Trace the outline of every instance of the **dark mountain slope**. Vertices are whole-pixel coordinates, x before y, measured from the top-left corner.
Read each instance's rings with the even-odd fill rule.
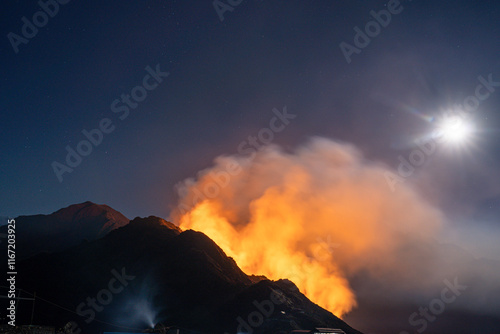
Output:
[[[100,331],[121,329],[110,324],[143,329],[160,322],[166,325],[175,325],[208,333],[235,333],[241,323],[240,318],[248,322],[248,316],[253,312],[262,312],[255,306],[254,301],[271,303],[271,292],[278,294],[284,302],[275,305],[269,315],[262,315],[262,324],[250,321],[249,328],[253,333],[265,333],[296,328],[329,327],[343,328],[346,333],[359,333],[327,311],[312,303],[288,280],[274,282],[247,276],[212,240],[202,233],[189,230],[182,232],[174,225],[156,217],[135,219],[125,226],[111,232],[103,238],[80,244],[61,252],[52,254],[43,253],[20,262],[18,266],[18,286],[29,292],[36,292],[38,296],[35,307],[34,323],[61,326],[72,321],[85,333],[96,333]],[[31,312],[31,301],[21,301],[18,310],[18,323],[28,322]]]

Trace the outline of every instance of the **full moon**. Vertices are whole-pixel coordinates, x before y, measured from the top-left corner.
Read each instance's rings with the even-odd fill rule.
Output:
[[[441,123],[439,129],[439,133],[442,138],[447,141],[453,143],[462,143],[469,139],[472,132],[472,125],[461,117],[457,116],[452,116],[444,119]]]

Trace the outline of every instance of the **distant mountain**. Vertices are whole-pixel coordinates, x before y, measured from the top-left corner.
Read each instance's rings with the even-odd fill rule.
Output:
[[[56,252],[78,244],[85,240],[90,241],[102,237],[113,230],[128,224],[129,220],[125,216],[106,205],[100,205],[89,202],[77,204],[61,209],[49,215],[44,215],[22,216],[15,218],[16,238],[16,254],[18,259],[25,258],[41,252]],[[0,226],[0,234],[7,232],[7,226]],[[6,243],[1,243],[0,248],[3,253]]]
[[[58,253],[42,253],[18,263],[18,275],[16,284],[24,290],[25,297],[36,291],[36,298],[33,323],[61,326],[71,321],[75,333],[96,333],[109,331],[145,329],[159,323],[205,333],[234,333],[238,331],[252,333],[284,333],[294,329],[311,329],[317,327],[341,328],[346,334],[361,334],[340,319],[310,301],[288,280],[270,281],[263,277],[247,276],[212,240],[202,233],[190,230],[182,231],[176,226],[162,219],[153,216],[146,218],[138,218],[117,229],[115,223],[105,224],[100,228],[95,224],[93,231],[93,241],[81,243]],[[48,225],[65,227],[58,219],[77,217],[82,224],[89,224],[83,210],[86,205],[80,205],[50,218],[58,220]],[[32,309],[32,301],[20,301],[17,312],[18,323],[29,322]],[[88,211],[94,221],[103,212],[110,213],[109,207],[92,205],[92,210]],[[47,237],[60,238],[59,234],[52,230]],[[109,229],[113,230],[101,238],[97,237]]]

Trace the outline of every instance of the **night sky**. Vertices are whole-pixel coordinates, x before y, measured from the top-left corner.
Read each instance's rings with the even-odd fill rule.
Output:
[[[478,256],[493,258],[500,256],[499,238],[500,196],[500,3],[496,1],[348,1],[127,1],[71,1],[48,8],[52,15],[36,14],[42,9],[36,1],[2,1],[0,26],[4,40],[1,44],[0,199],[0,216],[47,214],[74,203],[88,201],[108,205],[130,217],[155,215],[167,219],[178,200],[176,185],[212,165],[216,156],[242,154],[242,145],[251,146],[249,136],[259,137],[277,115],[290,114],[282,131],[273,132],[272,142],[289,152],[316,136],[355,146],[369,163],[385,166],[397,174],[402,158],[408,160],[420,140],[428,139],[439,127],[445,114],[468,108],[463,103],[479,101],[467,114],[466,123],[474,128],[464,143],[441,143],[403,182],[415,189],[456,225],[455,233],[447,236]],[[78,157],[67,161],[68,150],[85,152]],[[380,11],[392,13],[389,19],[379,15]],[[376,15],[382,24],[373,24]]]
[[[57,13],[32,37],[14,47],[7,35],[12,32],[22,38],[23,16],[33,22],[33,15],[41,9],[35,2],[18,1],[3,5],[1,27],[5,37],[0,55],[3,64],[1,110],[1,215],[8,216],[52,212],[62,207],[87,200],[110,205],[132,218],[151,214],[166,217],[177,198],[173,185],[210,165],[213,158],[222,154],[235,154],[239,143],[268,125],[275,107],[298,116],[286,129],[275,136],[273,143],[292,148],[313,136],[321,136],[354,144],[370,159],[397,169],[400,155],[408,157],[412,148],[407,145],[414,137],[432,131],[434,125],[423,119],[436,118],[475,92],[479,75],[500,82],[499,33],[500,5],[493,1],[408,1],[402,2],[388,24],[358,53],[351,53],[349,64],[339,45],[344,42],[354,46],[355,27],[363,27],[373,19],[368,13],[388,8],[383,1],[332,2],[328,1],[302,2],[246,1],[219,15],[210,1],[192,3],[177,1],[124,1],[117,4],[71,2],[61,5]],[[499,202],[499,92],[495,91],[472,113],[478,132],[469,148],[427,156],[426,163],[408,178],[450,214],[464,219],[496,216]],[[104,135],[101,143],[69,173],[63,172],[61,183],[52,166],[54,161],[65,165],[68,144],[73,150],[85,138],[81,131],[95,129],[103,119],[110,119],[112,132]],[[112,111],[111,103],[142,83],[148,66],[170,74],[126,115]]]
[[[354,46],[355,26],[363,28],[372,18],[369,13],[387,8],[384,1],[281,1],[246,1],[219,15],[210,1],[122,1],[118,4],[69,1],[25,44],[18,42],[16,54],[7,34],[12,32],[22,38],[23,16],[33,23],[33,15],[41,8],[33,1],[11,1],[3,4],[1,26],[4,38],[0,55],[2,64],[1,131],[1,214],[7,216],[52,212],[70,204],[89,200],[110,205],[130,217],[149,215],[168,216],[171,205],[176,202],[174,184],[209,166],[216,155],[237,153],[238,144],[268,125],[274,107],[280,110],[284,107],[297,117],[286,129],[275,136],[273,143],[293,148],[312,136],[321,136],[354,144],[370,159],[397,169],[399,155],[408,156],[411,151],[406,144],[415,136],[432,130],[433,125],[421,118],[437,116],[475,92],[479,75],[500,82],[499,39],[500,5],[494,1],[403,1],[387,26],[347,62],[340,47],[342,41]],[[434,154],[411,176],[412,180],[452,214],[491,216],[499,202],[499,92],[495,91],[473,112],[476,125],[481,131],[470,148],[449,154]],[[102,142],[69,173],[63,173],[61,183],[51,165],[55,161],[65,165],[67,144],[74,149],[85,138],[81,130],[93,130],[106,118],[112,121],[112,132],[103,136]],[[148,66],[154,69],[159,64],[160,71],[170,73],[123,119],[111,110],[111,103],[142,83]]]

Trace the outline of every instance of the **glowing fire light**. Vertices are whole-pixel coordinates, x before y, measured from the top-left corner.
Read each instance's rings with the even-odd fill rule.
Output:
[[[273,204],[278,206],[273,210],[268,207],[259,209],[256,215],[258,220],[263,219],[269,223],[265,225],[258,223],[249,224],[244,230],[238,232],[229,224],[225,218],[218,215],[214,203],[207,201],[199,204],[188,214],[181,219],[181,227],[202,231],[208,235],[225,250],[228,256],[233,257],[243,271],[252,274],[263,274],[267,277],[274,280],[287,278],[294,282],[304,294],[311,296],[316,303],[330,310],[336,315],[341,316],[351,309],[355,304],[353,294],[346,279],[335,274],[337,270],[332,262],[327,261],[322,263],[299,252],[291,251],[291,245],[287,245],[291,235],[301,232],[294,230],[298,223],[288,221],[292,216],[285,217],[280,214],[280,209],[289,210],[285,205],[274,200]],[[269,242],[269,237],[258,237],[266,235],[276,238],[273,242]],[[322,259],[331,256],[326,251],[322,255]],[[281,230],[275,230],[275,226],[282,226]],[[326,285],[329,289],[323,289]],[[282,235],[291,234],[287,237]],[[321,251],[316,248],[316,252]],[[343,304],[347,301],[347,306]]]

